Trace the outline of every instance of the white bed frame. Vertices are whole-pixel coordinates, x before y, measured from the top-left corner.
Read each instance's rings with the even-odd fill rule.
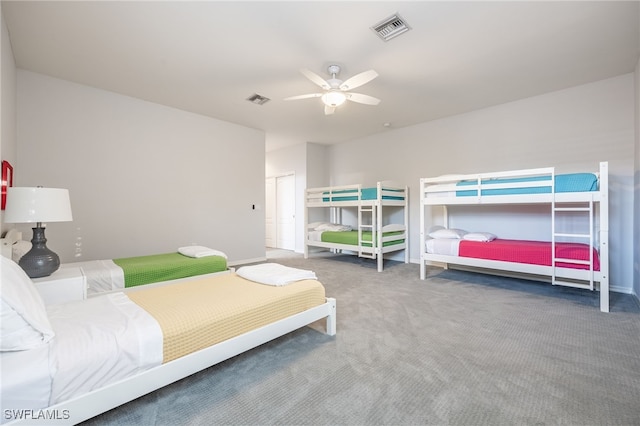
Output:
[[[376,183],[377,198],[368,200],[362,199],[362,189],[368,187],[361,184],[312,188],[306,189],[305,204],[305,236],[304,257],[308,259],[310,246],[334,250],[355,252],[360,257],[377,260],[378,273],[383,271],[383,254],[404,250],[405,256],[404,262],[409,264],[409,256],[408,249],[409,245],[408,218],[409,192],[407,186],[403,187],[385,185],[382,181]],[[360,244],[354,245],[317,241],[310,241],[308,227],[311,208],[330,208],[331,223],[342,223],[342,208],[357,208],[357,227]],[[404,219],[404,227],[403,234],[387,237],[383,236],[383,209],[388,206],[403,207]],[[372,231],[372,240],[370,246],[363,245],[362,231]],[[343,200],[333,201],[333,197],[340,197],[346,195],[358,198],[354,200]],[[387,246],[383,246],[386,241],[404,240],[404,242]],[[368,214],[371,219],[369,224],[364,224],[362,218]],[[402,197],[402,200],[384,199],[385,196]],[[351,191],[344,195],[343,191]],[[328,198],[331,201],[322,201]]]
[[[600,311],[609,313],[609,256],[608,241],[609,221],[608,198],[608,162],[601,162],[596,173],[598,177],[598,190],[587,192],[555,192],[555,171],[554,167],[546,168],[463,175],[451,175],[440,177],[420,179],[420,278],[424,280],[426,276],[426,264],[431,263],[461,265],[470,267],[513,272],[521,274],[531,274],[533,279],[545,278],[553,284],[595,290],[595,282],[599,283],[600,297]],[[560,267],[555,264],[564,260],[552,257],[552,266],[534,265],[427,253],[425,245],[430,224],[426,223],[425,209],[434,206],[441,206],[444,211],[444,226],[448,227],[449,214],[446,206],[463,205],[499,205],[501,204],[544,204],[550,207],[552,253],[555,253],[555,243],[557,237],[581,238],[593,248],[596,244],[597,236],[600,265],[600,271],[593,270],[593,258],[588,263],[589,269],[585,270]],[[589,215],[589,231],[583,234],[569,234],[556,231],[556,212],[582,212]],[[531,186],[550,187],[551,193],[510,195],[482,195],[482,189],[512,189]],[[508,183],[484,185],[481,183],[487,179],[532,177],[533,176],[550,176],[549,180],[545,181]],[[476,191],[478,195],[455,197],[455,190]],[[478,182],[473,185],[459,187],[455,184],[462,180],[472,180]],[[573,260],[568,263],[581,263]]]
[[[336,334],[336,300],[327,297],[325,303],[307,310],[235,337],[153,368],[135,376],[111,384],[83,395],[40,410],[50,418],[40,420],[26,419],[12,421],[9,425],[28,424],[77,424],[193,374],[319,320],[326,319],[325,334],[332,336]]]
[[[111,293],[124,292],[124,293],[133,292],[141,290],[173,284],[209,278],[236,272],[234,267],[229,267],[222,271],[214,272],[205,274],[195,275],[187,277],[179,278],[173,280],[157,282],[122,288],[118,288],[95,293],[89,293],[89,284],[87,284],[87,298],[91,298],[100,296]]]

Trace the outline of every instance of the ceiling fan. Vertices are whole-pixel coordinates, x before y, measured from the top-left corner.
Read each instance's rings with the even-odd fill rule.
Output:
[[[323,93],[316,93],[294,96],[283,99],[286,100],[294,100],[312,98],[321,98],[325,106],[324,110],[326,115],[334,114],[336,108],[341,105],[347,100],[368,105],[379,105],[380,99],[364,94],[348,92],[350,90],[359,87],[369,82],[378,76],[377,72],[373,70],[369,70],[356,75],[344,81],[336,78],[340,71],[340,65],[330,65],[327,69],[332,78],[326,80],[317,74],[307,69],[300,69],[301,73],[314,83],[323,89]]]

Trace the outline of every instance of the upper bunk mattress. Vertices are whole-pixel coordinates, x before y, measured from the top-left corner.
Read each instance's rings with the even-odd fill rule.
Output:
[[[183,278],[211,273],[220,272],[227,269],[227,260],[222,256],[208,256],[197,258],[186,256],[176,252],[163,254],[114,259],[113,262],[123,269],[124,275],[125,287],[129,287]]]
[[[598,190],[598,180],[596,175],[592,173],[573,173],[556,175],[554,181],[556,193],[577,192],[589,192]],[[533,186],[531,187],[503,188],[495,189],[481,189],[481,195],[507,195],[530,194],[551,193],[551,186]],[[482,185],[504,184],[528,182],[542,182],[551,180],[551,176],[534,176],[530,177],[493,179],[488,179],[481,182]],[[456,196],[477,196],[478,191],[474,189],[472,190],[456,190]],[[462,186],[477,185],[477,180],[458,181],[457,186]]]
[[[338,201],[358,201],[358,190],[354,189],[349,189],[347,190],[342,190],[329,192],[325,192],[322,200],[323,202]],[[376,187],[370,188],[362,188],[360,191],[360,200],[376,200],[378,197],[378,191]],[[400,195],[396,196],[383,194],[381,198],[384,200],[404,200],[404,196]],[[395,192],[401,193],[403,191],[399,189],[391,189],[383,188],[384,191]]]

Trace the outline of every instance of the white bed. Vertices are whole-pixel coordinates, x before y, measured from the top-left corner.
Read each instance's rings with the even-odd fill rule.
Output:
[[[208,276],[229,270],[227,263],[227,255],[221,251],[202,246],[185,246],[180,248],[175,252],[116,259],[111,259],[76,262],[68,265],[72,265],[80,268],[87,281],[87,295],[90,297],[107,292],[120,291],[124,289],[142,285],[150,285],[183,279],[194,276]]]
[[[227,255],[222,251],[203,246],[192,245],[179,247],[176,252],[116,259],[93,260],[68,263],[66,265],[80,268],[86,280],[87,287],[86,294],[90,297],[108,292],[113,292],[140,285],[151,285],[193,277],[202,277],[211,276],[233,270],[227,266]],[[0,247],[4,256],[18,262],[23,255],[31,249],[31,242],[22,240],[22,233],[12,228],[6,234],[4,238],[0,239]]]
[[[170,291],[173,286],[135,289],[127,293],[112,293],[81,301],[45,307],[30,279],[15,262],[2,257],[2,351],[0,355],[2,378],[2,423],[76,424],[182,378],[325,317],[327,335],[335,335],[335,299],[327,298],[321,303],[204,348],[173,359],[168,357],[166,334],[163,338],[162,320],[141,307],[133,296],[160,290]],[[318,281],[301,277],[294,283],[257,284],[229,272],[227,279],[233,279],[245,286],[260,286],[258,291],[269,292],[277,286],[286,284],[285,292],[293,286],[308,286],[317,292]],[[190,286],[209,285],[215,281],[191,280],[175,290],[182,292],[185,284]]]
[[[305,240],[304,257],[308,258],[310,248],[320,248],[353,253],[360,257],[377,260],[378,272],[383,271],[383,259],[385,254],[404,250],[404,262],[409,263],[408,249],[409,245],[408,213],[409,199],[408,187],[378,182],[370,188],[360,184],[312,188],[306,189],[305,204]],[[312,209],[328,209],[330,216],[329,226],[342,226],[343,212],[349,209],[354,211],[355,226],[338,232],[352,232],[350,236],[335,234],[325,240],[322,236],[338,230],[332,228],[322,229],[309,223]],[[402,210],[401,218],[397,220],[397,214],[392,220],[393,208]]]
[[[557,174],[554,167],[460,175],[449,175],[420,179],[420,253],[420,278],[426,279],[426,264],[462,265],[475,268],[530,274],[532,278],[547,277],[552,284],[594,290],[599,286],[601,311],[609,312],[608,213],[608,162],[600,162],[598,170],[581,173]],[[520,249],[530,241],[498,240],[487,242],[484,247],[476,242],[469,243],[459,236],[441,241],[433,240],[431,230],[435,224],[430,221],[426,211],[437,206],[443,208],[443,227],[447,230],[450,220],[450,216],[457,206],[475,206],[479,209],[488,206],[496,207],[536,205],[549,207],[545,217],[550,224],[551,234],[539,241],[531,241],[533,250],[549,251],[549,264],[536,259],[537,264],[532,261],[483,257],[482,250],[498,245],[503,253]],[[561,230],[561,215],[574,215],[573,225],[584,224],[584,230]],[[557,253],[565,251],[568,245],[582,251],[579,257],[566,258]],[[486,229],[489,233],[500,234],[500,229]],[[522,222],[518,225],[525,228],[528,223]],[[529,254],[523,250],[523,258]],[[517,217],[523,219],[526,215]]]

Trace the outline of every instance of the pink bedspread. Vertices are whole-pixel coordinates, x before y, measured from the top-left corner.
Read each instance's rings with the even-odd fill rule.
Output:
[[[546,242],[502,239],[497,239],[490,242],[460,241],[459,255],[465,257],[522,263],[551,266],[551,242]],[[556,242],[556,257],[558,258],[589,261],[589,245],[578,243],[560,243]],[[590,269],[588,265],[557,262],[555,266],[576,269]],[[597,251],[593,247],[594,270],[599,271],[600,265]]]

